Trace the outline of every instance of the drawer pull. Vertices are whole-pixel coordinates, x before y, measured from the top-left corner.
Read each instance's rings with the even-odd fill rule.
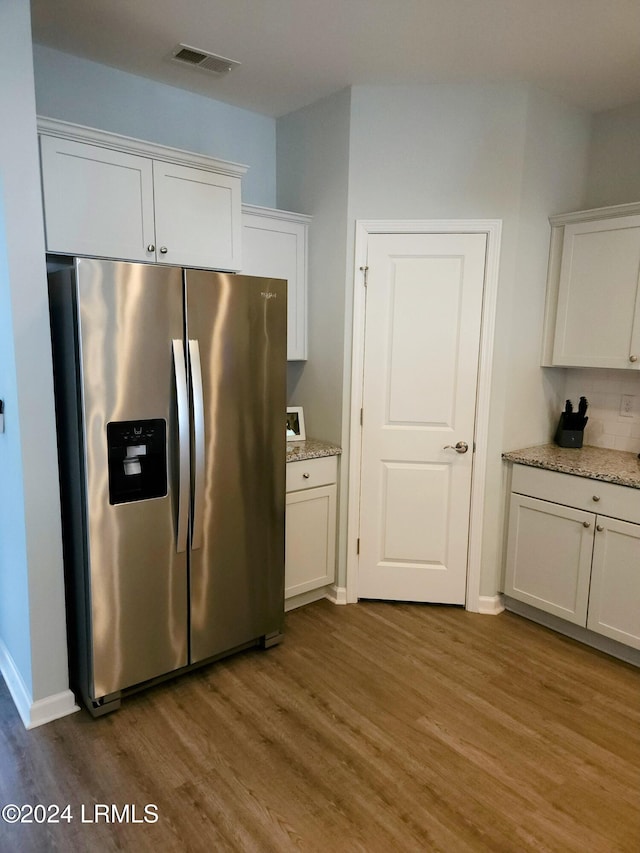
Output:
[[[593,495],[593,500],[594,502],[598,502],[600,501],[600,497],[597,495]]]
[[[304,472],[302,476],[303,476],[304,479],[308,479],[310,478],[310,474],[308,472]]]
[[[583,527],[585,528],[589,528],[590,526],[590,522],[586,521],[583,522]]]
[[[604,526],[600,524],[598,524],[596,525],[596,529],[599,533],[600,532],[604,531]]]

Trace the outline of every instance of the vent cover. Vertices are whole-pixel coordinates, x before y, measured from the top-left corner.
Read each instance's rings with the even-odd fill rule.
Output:
[[[241,63],[221,56],[220,56],[183,44],[179,44],[174,50],[171,57],[173,60],[208,72],[220,76],[226,74]]]

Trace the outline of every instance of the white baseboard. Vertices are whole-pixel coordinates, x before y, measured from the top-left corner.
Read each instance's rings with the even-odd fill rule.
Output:
[[[497,615],[504,611],[505,607],[504,606],[503,597],[500,593],[494,596],[480,596],[478,600],[478,612],[482,614]]]
[[[299,607],[306,605],[325,598],[327,587],[321,587],[319,588],[298,594],[285,599],[284,610],[288,612]]]
[[[31,729],[80,710],[76,704],[74,694],[68,689],[34,702],[15,663],[4,642],[0,639],[0,672],[4,678],[5,682],[24,725],[26,729]]]
[[[329,587],[326,594],[326,598],[336,605],[345,605],[348,603],[347,598],[347,591],[346,587],[339,587],[334,584]]]
[[[72,691],[67,689],[58,693],[32,703],[30,710],[30,722],[28,723],[23,720],[27,729],[31,729],[76,712],[81,708],[76,704],[74,695]]]

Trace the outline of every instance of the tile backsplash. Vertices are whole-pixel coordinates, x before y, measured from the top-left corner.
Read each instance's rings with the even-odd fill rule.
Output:
[[[567,369],[566,374],[564,399],[571,399],[576,410],[580,396],[585,396],[589,403],[588,416],[589,420],[585,429],[584,444],[612,449],[625,450],[640,454],[640,372],[632,371],[597,369]],[[623,409],[628,413],[622,414]]]

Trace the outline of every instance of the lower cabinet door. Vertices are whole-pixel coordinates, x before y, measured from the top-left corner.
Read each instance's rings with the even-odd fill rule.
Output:
[[[584,511],[514,493],[511,497],[505,588],[506,595],[579,625],[586,626],[595,515]]]
[[[336,502],[336,484],[288,493],[286,500],[286,547],[285,570],[285,599],[333,583],[335,578]]]
[[[587,627],[591,630],[635,648],[640,648],[640,525],[598,516],[594,547]]]

